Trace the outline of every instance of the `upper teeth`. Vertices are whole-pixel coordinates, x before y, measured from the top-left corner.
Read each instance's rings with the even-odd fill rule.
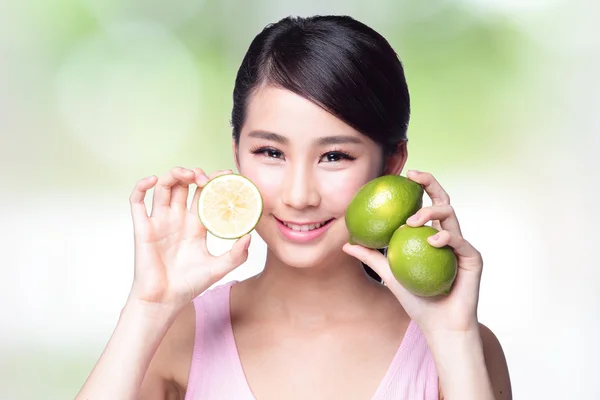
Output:
[[[283,222],[284,225],[295,231],[308,231],[316,229],[324,225],[325,223],[326,222],[313,224],[305,225],[298,225],[285,222]]]

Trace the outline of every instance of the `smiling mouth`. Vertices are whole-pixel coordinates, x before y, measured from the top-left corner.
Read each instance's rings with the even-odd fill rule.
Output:
[[[321,222],[306,224],[299,224],[283,221],[278,219],[282,224],[291,229],[298,232],[306,232],[314,230],[322,227],[328,224],[335,219],[333,218],[328,220]]]

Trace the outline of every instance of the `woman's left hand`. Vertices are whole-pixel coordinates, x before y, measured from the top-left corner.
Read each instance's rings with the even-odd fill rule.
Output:
[[[386,257],[376,250],[368,249],[359,245],[344,244],[344,251],[368,265],[381,276],[384,282],[398,299],[412,320],[416,322],[425,333],[478,331],[479,327],[477,316],[477,309],[483,262],[481,255],[462,235],[458,219],[451,205],[449,196],[438,182],[429,172],[408,171],[407,177],[423,186],[432,201],[432,206],[423,208],[407,221],[407,225],[415,227],[425,225],[428,221],[432,221],[432,226],[441,232],[427,239],[433,247],[442,247],[448,245],[454,249],[458,263],[458,270],[453,287],[448,295],[432,297],[421,297],[411,294],[396,280],[391,271]]]

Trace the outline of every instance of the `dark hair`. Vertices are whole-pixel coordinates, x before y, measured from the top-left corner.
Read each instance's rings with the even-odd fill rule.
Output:
[[[396,53],[384,37],[366,25],[348,16],[315,16],[306,18],[298,17],[288,17],[267,26],[252,41],[239,69],[235,82],[231,122],[234,140],[238,142],[245,118],[248,101],[252,94],[263,85],[270,85],[288,90],[313,102],[381,145],[384,156],[395,154],[399,144],[405,143],[410,113],[410,99],[402,65]],[[365,265],[366,272],[376,280],[381,281],[375,272]]]

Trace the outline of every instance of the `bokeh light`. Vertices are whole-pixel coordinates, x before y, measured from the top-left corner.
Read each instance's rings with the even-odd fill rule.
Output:
[[[420,3],[410,0],[212,1],[104,0],[29,1],[3,3],[0,15],[0,157],[0,224],[2,228],[0,276],[0,399],[72,399],[96,361],[112,331],[131,284],[133,251],[128,196],[137,179],[177,165],[213,169],[232,168],[230,115],[235,74],[252,38],[267,24],[289,15],[348,14],[371,25],[388,39],[404,63],[412,100],[408,167],[432,172],[449,192],[467,238],[482,252],[485,262],[478,317],[500,337],[509,363],[515,399],[600,399],[600,389],[593,385],[600,356],[600,296],[596,287],[600,277],[594,251],[600,218],[596,210],[600,172],[600,94],[600,35],[596,34],[599,4],[583,0],[434,0]],[[242,279],[261,271],[266,245],[254,234],[249,261],[224,279]],[[215,255],[225,251],[232,243],[212,238],[208,242]]]
[[[187,22],[194,19],[204,6],[205,0],[174,0],[170,1],[148,0],[81,0],[95,18],[99,20],[101,24],[112,25],[112,23],[133,20],[150,20],[171,27],[176,27]]]
[[[154,23],[122,23],[110,26],[81,41],[66,59],[57,77],[57,91],[58,105],[70,132],[91,152],[107,164],[120,167],[130,167],[138,164],[144,159],[159,158],[162,154],[178,151],[202,112],[200,98],[201,84],[193,56],[178,39]]]

